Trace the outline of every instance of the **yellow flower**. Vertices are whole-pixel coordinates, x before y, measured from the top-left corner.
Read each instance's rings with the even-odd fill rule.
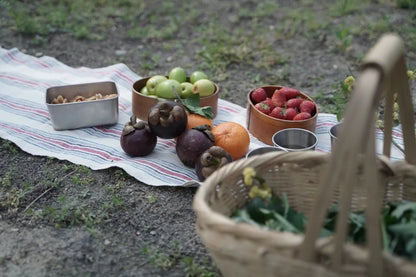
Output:
[[[271,198],[272,194],[271,193],[271,189],[267,186],[268,187],[259,188],[258,186],[254,186],[250,189],[249,196],[250,198],[254,198],[258,197],[259,198],[266,199]]]
[[[399,113],[397,112],[393,112],[393,119],[395,120],[399,120]]]
[[[255,177],[256,173],[253,167],[246,167],[245,169],[244,167],[243,173],[244,179],[244,183],[249,186],[251,186],[253,182],[253,177]]]
[[[350,91],[351,91],[355,83],[355,78],[352,76],[348,76],[344,81],[344,85],[345,83],[348,87]]]
[[[412,79],[416,79],[416,70],[411,71],[413,70],[408,70],[407,73],[408,78],[414,80]]]
[[[397,102],[396,101],[393,105],[393,111],[398,111],[399,110],[399,106]]]
[[[384,128],[384,124],[382,120],[380,120],[380,119],[376,121],[376,125],[379,129],[383,129]]]
[[[250,199],[251,198],[253,198],[257,197],[259,190],[260,189],[256,186],[252,186],[254,187],[251,187],[249,194]]]

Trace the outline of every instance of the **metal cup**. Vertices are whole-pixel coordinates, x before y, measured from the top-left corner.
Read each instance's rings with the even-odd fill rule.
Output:
[[[329,129],[329,132],[328,130],[330,137],[331,149],[332,151],[335,145],[336,140],[337,142],[337,138],[340,126],[341,126],[341,123],[337,123],[339,124],[336,124]]]
[[[263,146],[265,147],[260,147],[252,150],[250,151],[246,154],[246,158],[253,157],[251,156],[259,155],[275,151],[285,151],[285,150],[272,146]]]
[[[299,128],[289,128],[278,131],[274,134],[272,140],[275,146],[286,151],[299,151],[314,150],[318,142],[317,136],[312,132],[308,130]]]

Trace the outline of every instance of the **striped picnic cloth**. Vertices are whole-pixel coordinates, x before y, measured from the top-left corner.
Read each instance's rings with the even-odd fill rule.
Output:
[[[86,166],[94,170],[116,167],[122,168],[129,174],[143,183],[154,186],[190,186],[197,185],[197,177],[193,169],[184,166],[176,155],[174,140],[159,139],[156,148],[149,156],[138,158],[132,158],[125,154],[120,146],[120,136],[124,125],[129,119],[132,113],[131,102],[132,85],[140,77],[123,64],[117,64],[102,68],[70,67],[58,61],[52,57],[45,56],[38,58],[25,54],[16,49],[4,49],[0,47],[0,137],[12,141],[24,151],[33,155],[48,156]],[[110,126],[100,126],[73,130],[55,131],[52,126],[45,101],[46,91],[49,87],[102,81],[111,81],[116,83],[119,96],[119,118],[117,124]],[[217,116],[213,121],[214,125],[227,121],[233,121],[246,126],[246,109],[230,102],[219,99]],[[337,122],[335,115],[320,113],[317,120],[316,133],[319,140],[316,151],[330,152],[330,141],[328,133],[329,128]],[[251,135],[250,150],[265,145]],[[402,144],[400,127],[395,129],[394,135],[399,144]],[[402,159],[401,152],[393,149],[392,159]],[[377,137],[378,142],[382,140],[382,133],[378,132]]]

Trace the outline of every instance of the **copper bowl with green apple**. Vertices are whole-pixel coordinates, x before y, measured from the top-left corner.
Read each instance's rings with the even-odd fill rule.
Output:
[[[178,99],[172,95],[166,94],[167,98],[159,98],[155,95],[143,91],[147,89],[146,88],[147,81],[154,76],[146,77],[136,81],[133,85],[132,90],[132,111],[134,115],[142,120],[147,120],[148,113],[151,108],[160,101],[168,100],[173,101]],[[217,115],[219,93],[219,89],[217,84],[213,83],[215,88],[214,92],[208,96],[204,96],[200,98],[200,107],[211,106],[214,117]],[[191,81],[190,76],[186,77],[186,82],[190,83]],[[179,95],[181,95],[181,91],[179,91]],[[168,78],[168,76],[164,76],[164,77]]]

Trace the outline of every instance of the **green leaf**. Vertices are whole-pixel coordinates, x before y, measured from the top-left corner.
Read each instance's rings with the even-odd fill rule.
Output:
[[[286,219],[289,211],[289,205],[286,193],[283,193],[282,195],[284,207],[284,211],[283,215]]]
[[[259,198],[256,197],[249,200],[248,201],[245,206],[245,208],[252,219],[256,221],[256,222],[263,223],[265,222],[267,218],[265,216],[260,210],[261,208],[265,208],[266,207],[264,202],[263,199]]]
[[[213,119],[214,118],[214,114],[212,110],[212,107],[210,106],[199,107],[200,103],[200,98],[199,94],[194,94],[184,99],[180,98],[174,87],[172,87],[178,101],[187,109],[192,113],[198,114],[205,117],[209,119]]]
[[[408,241],[407,242],[405,246],[406,251],[410,257],[414,260],[416,257],[416,238],[414,238]]]
[[[252,219],[246,209],[239,209],[241,210],[237,210],[235,214],[231,218],[237,222],[243,222],[251,224],[255,226],[260,226],[256,221]]]
[[[334,232],[326,228],[324,228],[321,230],[320,237],[325,237],[334,235]]]
[[[398,219],[402,217],[407,211],[414,212],[416,212],[416,202],[405,202],[402,204],[398,204],[396,208],[392,211],[391,215],[397,218]]]
[[[294,225],[281,215],[280,214],[273,211],[271,211],[267,209],[261,208],[260,211],[266,215],[273,216],[278,222],[277,226],[281,226],[280,227],[279,229],[282,231],[286,231],[291,232],[298,233],[302,232],[302,230],[298,230]]]
[[[416,239],[416,221],[412,221],[412,222],[407,223],[403,223],[395,224],[390,226],[389,225],[387,229],[392,232],[399,236],[403,236],[405,238],[411,237],[415,237]]]

